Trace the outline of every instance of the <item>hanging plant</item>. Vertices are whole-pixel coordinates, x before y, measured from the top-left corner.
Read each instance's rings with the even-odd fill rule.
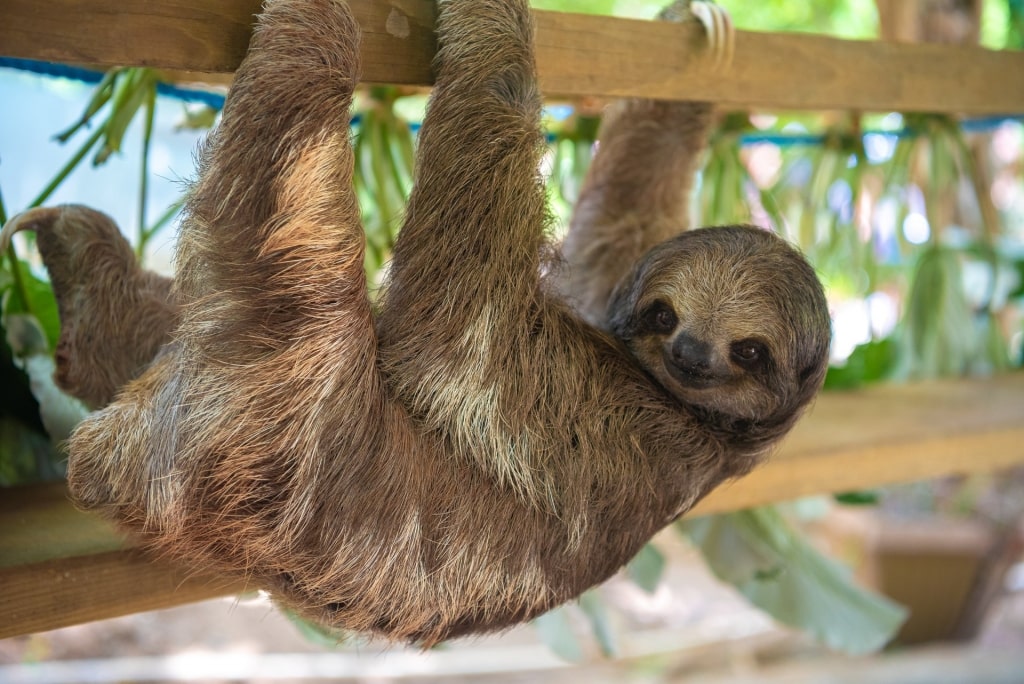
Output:
[[[395,113],[395,104],[401,93],[397,88],[375,87],[361,93],[354,147],[355,163],[354,183],[359,200],[366,239],[366,269],[371,285],[379,284],[380,271],[390,257],[401,222],[405,205],[411,191],[414,168],[414,141],[410,124]]]
[[[897,377],[910,379],[934,378],[1005,369],[1010,363],[1006,342],[997,322],[995,290],[1001,263],[994,246],[997,227],[992,224],[992,212],[986,211],[979,172],[958,122],[948,115],[908,115],[906,122],[912,134],[900,142],[892,163],[891,182],[908,194],[917,190],[924,198],[924,221],[916,220],[925,230],[926,244],[917,254],[900,327],[901,359]],[[973,260],[988,272],[988,292],[980,303],[972,304],[968,299],[964,283],[964,265]],[[965,214],[960,198],[972,194],[977,216],[973,232],[957,219]],[[911,251],[906,234],[900,233],[903,249]]]
[[[730,113],[725,116],[709,140],[707,159],[701,176],[700,195],[700,225],[724,225],[751,222],[750,197],[754,184],[740,155],[740,136],[752,128],[747,113]]]
[[[568,116],[558,119],[548,117],[549,144],[547,184],[548,203],[552,213],[557,220],[556,239],[564,236],[592,159],[600,122],[600,116],[582,112],[577,108]]]

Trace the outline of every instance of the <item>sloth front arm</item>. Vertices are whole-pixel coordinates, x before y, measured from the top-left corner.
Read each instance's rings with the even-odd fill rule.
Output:
[[[690,198],[694,178],[712,120],[713,104],[702,102],[628,99],[614,102],[604,112],[598,137],[599,145],[573,213],[569,231],[563,245],[565,264],[561,289],[583,317],[594,325],[603,326],[610,295],[615,286],[651,247],[688,229]]]
[[[631,98],[615,101],[604,110],[598,136],[598,147],[571,218],[570,229],[562,245],[564,264],[559,283],[560,291],[586,321],[604,328],[609,298],[616,285],[652,247],[690,228],[690,198],[702,151],[706,146],[714,110],[712,103]],[[720,55],[731,51],[732,30],[728,15],[717,7],[700,14],[711,51]],[[677,0],[660,13],[661,20],[677,22],[698,21],[691,0]],[[709,11],[725,20],[717,24],[705,15]]]
[[[490,388],[527,375],[527,359],[536,342],[530,338],[548,306],[538,284],[547,211],[537,164],[544,145],[539,123],[541,106],[534,75],[532,26],[526,2],[446,0],[439,2],[437,79],[419,139],[415,185],[394,253],[378,326],[383,364],[396,394],[418,415],[445,413],[439,404],[472,401]]]

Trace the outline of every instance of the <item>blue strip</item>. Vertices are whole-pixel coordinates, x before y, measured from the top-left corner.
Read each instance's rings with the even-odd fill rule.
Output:
[[[56,63],[7,57],[0,57],[0,67],[18,70],[44,76],[68,79],[94,85],[100,83],[104,76],[104,72],[98,71]],[[225,96],[221,94],[200,90],[187,89],[164,83],[158,83],[157,92],[162,95],[186,102],[201,103],[218,110],[223,108]]]
[[[92,84],[100,83],[104,75],[102,72],[56,63],[8,57],[0,57],[0,67],[9,68],[41,75],[70,79]]]
[[[200,103],[216,110],[221,110],[225,102],[225,95],[207,91],[186,89],[162,82],[157,84],[157,90],[158,94],[173,98],[181,101],[193,103]]]
[[[91,84],[98,84],[104,76],[103,72],[56,63],[0,56],[0,67],[14,69],[45,76],[69,79]],[[825,135],[807,134],[765,133],[744,133],[739,139],[742,145],[765,143],[781,146],[810,146],[823,144]],[[214,92],[182,88],[171,84],[159,83],[156,90],[161,95],[186,102],[200,103],[217,110],[223,109],[225,96]],[[963,131],[970,133],[991,132],[1007,121],[1024,122],[1024,114],[982,117],[960,121]],[[913,131],[904,129],[895,131],[866,131],[863,135],[881,135],[902,138],[914,135]],[[412,122],[411,127],[414,132],[419,129],[420,124]],[[353,120],[353,124],[358,124],[358,115]]]

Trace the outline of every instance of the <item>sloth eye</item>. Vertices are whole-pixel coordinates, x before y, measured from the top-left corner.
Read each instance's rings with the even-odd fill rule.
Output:
[[[730,351],[731,357],[734,363],[748,370],[753,370],[762,367],[768,360],[768,351],[764,344],[756,340],[751,339],[747,339],[736,342],[731,345]]]
[[[675,329],[678,319],[675,313],[668,304],[659,300],[650,306],[643,315],[643,323],[646,330],[656,333],[668,333]]]

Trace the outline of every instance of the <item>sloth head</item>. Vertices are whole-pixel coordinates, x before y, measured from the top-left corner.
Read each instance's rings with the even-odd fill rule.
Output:
[[[700,415],[730,431],[787,428],[820,388],[827,368],[830,322],[823,289],[807,261],[781,238],[753,226],[730,226],[689,231],[652,248],[616,287],[609,302],[608,329],[623,341],[646,371],[669,392]]]

